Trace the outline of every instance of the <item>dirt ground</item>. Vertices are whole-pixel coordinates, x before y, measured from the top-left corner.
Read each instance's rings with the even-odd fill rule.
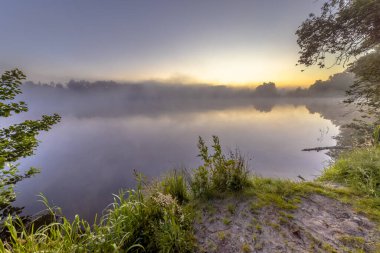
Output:
[[[268,206],[257,210],[251,207],[255,200],[251,198],[233,198],[213,200],[203,207],[199,216],[195,222],[195,232],[199,247],[199,252],[266,252],[270,253],[281,252],[380,252],[380,235],[377,225],[372,222],[364,216],[353,211],[352,207],[330,198],[315,194],[303,199],[295,210],[281,210],[272,206]]]

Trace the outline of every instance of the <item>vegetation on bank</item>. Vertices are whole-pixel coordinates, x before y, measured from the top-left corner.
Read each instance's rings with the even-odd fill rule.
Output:
[[[9,215],[13,215],[21,210],[19,210],[11,207],[11,203],[15,201],[16,195],[14,191],[15,184],[27,178],[31,177],[40,171],[36,168],[32,167],[24,172],[21,172],[18,168],[18,164],[16,164],[19,159],[33,155],[39,143],[37,136],[41,132],[50,130],[51,127],[59,122],[61,118],[58,114],[52,115],[42,115],[40,120],[27,120],[18,124],[14,124],[4,128],[0,128],[0,219]],[[18,69],[14,69],[9,71],[5,71],[0,77],[0,120],[13,116],[13,115],[28,111],[28,107],[26,103],[22,101],[15,101],[17,95],[21,93],[21,86],[26,77],[23,72]]]
[[[19,219],[13,220],[9,217],[5,224],[10,233],[10,237],[7,241],[0,243],[0,252],[191,252],[194,242],[191,231],[191,219],[185,208],[181,207],[171,195],[165,195],[157,189],[143,190],[140,182],[136,190],[131,190],[115,195],[114,200],[106,214],[92,224],[76,216],[74,220],[70,221],[64,217],[56,215],[56,210],[50,209],[55,218],[52,223],[35,228],[31,225],[26,225]]]
[[[32,224],[24,224],[19,217],[13,220],[11,216],[4,222],[9,232],[9,239],[0,242],[0,251],[5,252],[193,252],[196,248],[196,242],[193,233],[193,223],[196,218],[200,206],[207,205],[208,200],[232,196],[251,199],[250,212],[258,212],[262,207],[273,206],[283,211],[296,209],[302,198],[310,194],[319,194],[331,197],[350,204],[380,224],[380,205],[379,188],[380,148],[376,147],[354,151],[346,154],[339,159],[315,182],[296,182],[289,180],[272,179],[249,175],[247,164],[238,152],[223,154],[218,137],[213,136],[213,154],[209,154],[208,148],[201,137],[197,146],[204,164],[190,173],[183,171],[173,171],[161,180],[144,185],[142,175],[136,174],[137,188],[115,195],[114,201],[106,213],[92,224],[76,216],[73,222],[57,214],[57,209],[48,207],[55,217],[53,222],[37,227]],[[340,187],[330,187],[326,182],[339,183]],[[232,206],[227,208],[232,214],[235,208]]]
[[[195,199],[209,198],[217,192],[229,192],[242,190],[248,183],[248,171],[243,158],[236,152],[227,156],[223,155],[218,137],[214,136],[214,153],[210,155],[202,137],[199,141],[200,155],[205,163],[195,170],[191,176],[182,171],[173,171],[159,182],[153,182],[143,187],[142,175],[135,174],[138,184],[136,189],[123,192],[116,196],[107,213],[92,224],[76,216],[72,222],[56,213],[56,209],[48,208],[54,218],[52,223],[34,228],[33,223],[25,225],[21,219],[9,216],[5,223],[9,236],[7,240],[0,243],[0,249],[5,252],[194,252],[195,242],[192,231],[193,212],[191,202]]]
[[[338,160],[330,167],[324,171],[323,175],[318,180],[335,182],[349,187],[355,191],[366,196],[380,197],[380,148],[361,148],[363,149],[358,149],[342,154]]]

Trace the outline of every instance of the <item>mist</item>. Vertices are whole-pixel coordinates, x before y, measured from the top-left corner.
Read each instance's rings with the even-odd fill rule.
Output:
[[[65,84],[36,84],[32,82],[26,82],[23,87],[23,94],[18,98],[27,102],[30,106],[30,114],[35,115],[56,113],[78,117],[115,117],[139,115],[143,114],[150,115],[170,114],[227,108],[232,106],[251,105],[260,111],[270,111],[276,103],[289,103],[289,99],[296,97],[301,99],[290,102],[294,104],[302,103],[302,98],[340,97],[344,95],[345,90],[353,83],[353,76],[347,73],[341,73],[333,76],[326,81],[317,81],[307,89],[286,90],[277,88],[274,82],[264,83],[255,88],[221,86],[213,86],[202,84],[189,85],[155,82],[119,83],[111,81],[99,81],[95,82],[81,81],[71,81]]]
[[[23,84],[23,94],[16,98],[27,102],[30,111],[2,120],[8,124],[19,122],[26,119],[38,119],[43,114],[59,113],[63,120],[46,133],[40,135],[41,143],[34,156],[21,161],[21,170],[32,166],[43,169],[41,173],[34,178],[26,180],[17,185],[16,189],[19,194],[16,202],[17,206],[27,206],[25,212],[32,214],[44,208],[37,200],[36,194],[43,192],[51,202],[63,208],[64,213],[69,216],[79,213],[83,216],[91,219],[95,213],[100,213],[112,199],[112,193],[117,193],[119,189],[134,186],[133,169],[141,172],[149,178],[155,178],[174,168],[196,168],[201,162],[197,154],[196,143],[199,135],[208,140],[214,134],[219,136],[226,151],[238,147],[244,153],[251,164],[252,173],[267,176],[293,179],[300,175],[305,178],[311,179],[318,175],[330,158],[324,153],[303,153],[302,148],[324,145],[335,145],[332,136],[339,134],[338,126],[342,123],[345,107],[337,106],[342,101],[342,94],[332,97],[325,97],[321,92],[318,96],[292,97],[291,91],[279,90],[274,83],[265,83],[255,89],[220,86],[171,84],[156,82],[130,83],[118,83],[110,81],[89,82],[85,81],[72,81],[66,84],[37,84],[30,82]],[[283,148],[284,142],[288,148]]]

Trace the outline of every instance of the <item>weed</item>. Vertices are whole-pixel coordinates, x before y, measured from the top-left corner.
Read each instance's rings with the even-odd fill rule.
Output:
[[[220,241],[224,241],[226,237],[226,235],[224,231],[221,231],[217,233],[218,238]]]
[[[294,218],[294,216],[290,214],[283,211],[281,211],[279,212],[280,216],[281,216],[289,220],[295,219]]]
[[[285,225],[289,223],[289,220],[283,217],[279,217],[279,222],[281,225]]]
[[[236,207],[234,204],[228,204],[227,207],[228,212],[232,215],[235,213]]]
[[[242,252],[246,253],[251,252],[251,248],[249,244],[245,243],[243,243],[242,248]]]
[[[277,223],[269,222],[268,225],[272,227],[274,229],[278,231],[280,230],[280,225]]]
[[[213,205],[209,204],[208,203],[205,207],[205,211],[209,214],[212,215],[216,214],[217,210]]]
[[[365,246],[366,243],[364,238],[362,237],[358,237],[346,235],[339,237],[339,241],[340,241],[346,246],[351,247],[358,250],[364,250]]]
[[[218,136],[213,136],[213,143],[212,147],[214,152],[211,156],[203,139],[199,137],[198,147],[199,151],[199,155],[203,161],[204,164],[196,169],[192,178],[191,187],[195,197],[211,197],[216,192],[224,192],[229,191],[234,192],[239,191],[246,187],[249,184],[247,164],[242,156],[238,151],[232,152],[227,156],[222,153],[222,149],[219,140]]]
[[[259,251],[261,251],[262,250],[264,246],[262,242],[260,241],[261,242],[256,242],[254,246],[255,249]]]
[[[350,187],[360,193],[370,196],[379,197],[380,195],[380,147],[371,147],[373,148],[359,149],[343,154],[331,167],[325,170],[319,180],[336,182]]]
[[[252,225],[258,224],[258,220],[257,219],[253,217],[251,220],[251,224],[254,224]]]
[[[226,217],[222,219],[223,224],[226,225],[230,225],[232,221],[228,218]]]
[[[71,223],[64,217],[54,220],[51,224],[41,226],[36,229],[28,229],[20,218],[13,219],[9,218],[4,222],[11,234],[9,240],[0,242],[0,249],[4,252],[121,252],[141,252],[145,251],[152,252],[192,252],[194,245],[194,239],[191,231],[191,220],[190,216],[171,195],[158,192],[144,194],[140,182],[137,189],[124,192],[114,196],[114,201],[105,215],[92,225],[76,216]],[[53,208],[48,207],[47,199],[43,199],[54,217],[57,217]]]
[[[260,232],[262,231],[262,226],[260,224],[256,224],[256,226],[255,226],[257,231]]]
[[[182,169],[182,171],[173,170],[161,181],[162,189],[163,189],[163,193],[168,194],[169,194],[179,202],[179,204],[182,204],[188,201],[189,199],[186,180],[185,179],[185,173]]]
[[[337,253],[337,250],[331,245],[327,243],[322,243],[322,248],[325,252],[332,253]]]

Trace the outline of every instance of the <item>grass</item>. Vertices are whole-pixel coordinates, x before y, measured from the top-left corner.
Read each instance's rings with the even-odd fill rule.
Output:
[[[138,184],[136,189],[115,195],[114,201],[110,206],[107,213],[91,224],[77,216],[71,221],[61,216],[51,223],[34,228],[23,223],[20,218],[9,218],[4,222],[9,232],[9,240],[0,241],[0,252],[192,252],[196,246],[192,228],[193,220],[202,220],[202,210],[210,214],[216,214],[217,210],[207,199],[229,197],[250,199],[250,212],[259,213],[262,208],[272,206],[279,209],[279,223],[287,224],[292,218],[291,211],[296,209],[302,198],[310,194],[321,194],[352,205],[357,211],[367,214],[369,218],[380,223],[380,148],[370,148],[353,151],[345,154],[330,167],[326,169],[321,177],[313,182],[298,182],[254,176],[249,177],[247,165],[241,155],[237,152],[226,155],[222,154],[218,138],[214,136],[213,143],[214,152],[211,156],[202,138],[199,139],[198,147],[204,164],[196,169],[191,176],[182,171],[173,171],[166,175],[159,183],[149,184],[143,188],[141,176],[137,174]],[[358,238],[342,237],[342,243],[361,249],[362,241]],[[251,221],[252,225],[259,234],[263,229],[256,219]],[[236,207],[231,203],[226,208],[228,215],[235,215]],[[226,225],[231,225],[231,219],[226,217],[221,220]],[[226,234],[222,233],[217,235],[220,241],[225,240]],[[340,184],[342,187],[328,187],[331,182]],[[55,216],[57,209],[49,207],[49,211]],[[242,251],[249,250],[243,246]],[[255,245],[256,250],[261,245]],[[273,222],[272,226],[277,227]]]
[[[227,226],[231,224],[232,221],[230,221],[232,220],[226,217],[225,216],[222,220],[223,224]]]
[[[249,244],[247,243],[243,243],[242,248],[242,252],[246,253],[251,252],[251,248]]]
[[[258,232],[261,232],[262,230],[262,226],[260,224],[256,224],[256,227],[255,227]]]
[[[344,235],[339,238],[339,239],[345,246],[349,246],[358,250],[364,250],[365,248],[365,239],[362,237],[351,236],[347,235]]]
[[[194,248],[194,241],[192,233],[190,216],[186,212],[171,195],[167,195],[158,191],[154,191],[144,194],[139,186],[137,190],[131,190],[126,193],[122,192],[116,196],[107,213],[92,225],[76,216],[72,223],[63,217],[47,225],[34,229],[28,229],[19,218],[14,220],[10,218],[5,222],[10,234],[8,241],[0,242],[0,252],[36,252],[192,252]],[[49,210],[55,215],[54,209]],[[21,228],[16,231],[16,227]]]
[[[343,154],[332,166],[325,170],[319,181],[329,181],[339,183],[349,187],[361,194],[374,197],[380,197],[380,148],[373,147],[371,148],[359,149]]]
[[[217,236],[220,241],[224,241],[226,238],[226,233],[223,231],[221,231],[217,233]]]
[[[189,197],[188,185],[185,179],[186,175],[184,170],[172,170],[166,177],[165,176],[161,182],[162,189],[164,194],[169,194],[175,198],[179,203],[180,204],[182,204],[188,201],[190,196]]]
[[[228,204],[227,207],[228,212],[232,215],[235,214],[236,208],[237,207],[233,204]]]
[[[198,145],[199,155],[204,163],[195,170],[191,181],[191,187],[194,197],[199,198],[210,198],[221,193],[230,192],[237,192],[242,190],[249,185],[248,170],[248,166],[243,157],[238,150],[231,152],[227,155],[223,154],[219,139],[217,136],[213,136],[213,143],[212,147],[214,151],[213,154],[209,154],[209,150],[201,136],[199,139]]]
[[[217,210],[214,206],[210,205],[206,205],[205,208],[204,208],[207,213],[213,215],[217,213]]]

